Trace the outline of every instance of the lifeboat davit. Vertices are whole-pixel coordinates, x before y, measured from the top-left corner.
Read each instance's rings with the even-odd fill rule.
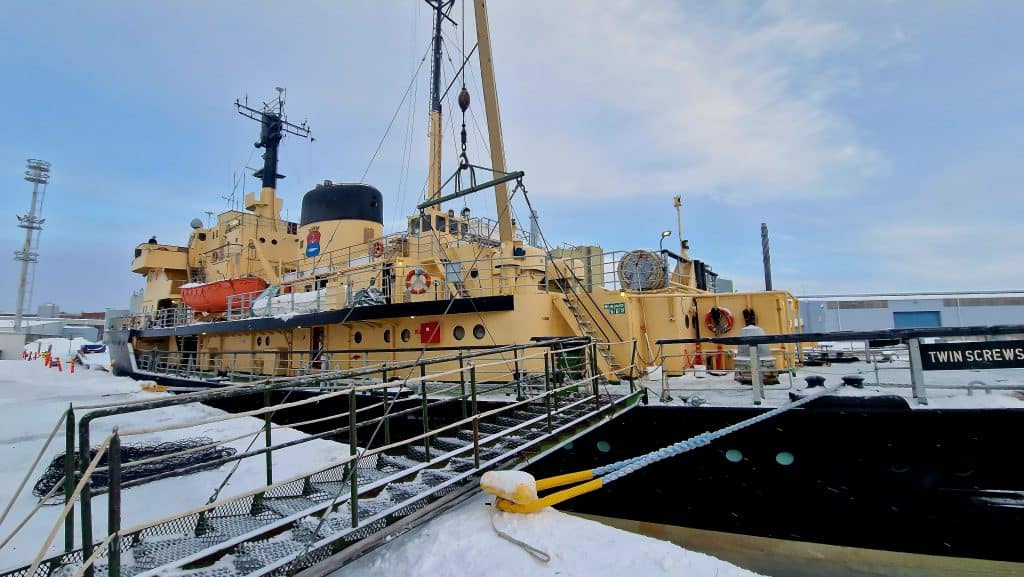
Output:
[[[180,288],[180,294],[186,305],[198,312],[214,313],[226,311],[228,296],[247,293],[260,293],[270,285],[264,280],[257,277],[245,277],[200,284],[184,285]]]

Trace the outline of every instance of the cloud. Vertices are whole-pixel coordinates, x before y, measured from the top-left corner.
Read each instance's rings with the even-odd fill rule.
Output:
[[[604,2],[567,5],[546,3],[543,10],[519,10],[496,19],[513,21],[504,30],[529,31],[529,42],[517,41],[512,62],[514,112],[502,110],[516,159],[529,166],[551,192],[568,196],[637,194],[702,193],[737,202],[758,199],[842,195],[854,191],[863,180],[884,170],[885,164],[879,153],[863,140],[850,121],[829,105],[835,94],[856,88],[855,72],[844,67],[838,57],[859,48],[859,35],[842,23],[808,15],[791,16],[781,9],[755,11],[755,17],[694,10],[689,4]],[[530,115],[529,130],[528,134],[513,118]]]

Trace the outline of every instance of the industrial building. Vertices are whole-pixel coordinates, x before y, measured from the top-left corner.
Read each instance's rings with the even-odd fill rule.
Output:
[[[854,295],[824,295],[799,298],[804,332],[827,332],[857,330],[875,330],[899,328],[978,326],[1017,324],[1024,324],[1024,291],[993,293],[913,293]]]

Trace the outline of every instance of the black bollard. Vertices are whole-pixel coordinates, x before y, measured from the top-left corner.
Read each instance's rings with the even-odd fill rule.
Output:
[[[825,377],[818,375],[814,375],[805,377],[805,381],[807,382],[807,388],[823,387],[826,381]]]
[[[863,385],[864,377],[856,375],[850,375],[848,376],[844,376],[841,378],[843,382],[844,386],[848,386],[860,389],[863,389]]]

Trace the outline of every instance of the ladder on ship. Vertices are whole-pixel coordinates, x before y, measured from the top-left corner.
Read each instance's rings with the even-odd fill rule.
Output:
[[[559,274],[564,281],[561,287],[564,291],[561,298],[562,303],[574,320],[582,335],[590,338],[597,343],[596,349],[600,356],[599,366],[602,370],[617,374],[622,372],[623,366],[615,358],[611,348],[611,341],[623,341],[608,318],[591,296],[586,287],[575,274],[572,267],[567,267]],[[565,250],[571,253],[577,248],[569,245]]]
[[[644,391],[615,395],[599,389],[595,375],[544,386],[545,392],[483,412],[477,412],[475,376],[473,383],[473,406],[471,414],[449,425],[376,449],[365,449],[343,462],[155,522],[123,530],[109,528],[119,537],[110,546],[109,537],[86,550],[74,550],[43,561],[31,576],[29,566],[1,573],[0,577],[56,577],[80,569],[86,557],[97,559],[85,573],[86,577],[148,577],[185,572],[196,577],[292,575],[301,570],[322,563],[332,567],[341,566],[354,555],[386,541],[387,537],[429,519],[478,488],[480,475],[487,470],[515,468],[554,450],[634,407]],[[350,446],[358,446],[356,419],[349,417]],[[117,554],[111,558],[109,548],[116,547]]]

